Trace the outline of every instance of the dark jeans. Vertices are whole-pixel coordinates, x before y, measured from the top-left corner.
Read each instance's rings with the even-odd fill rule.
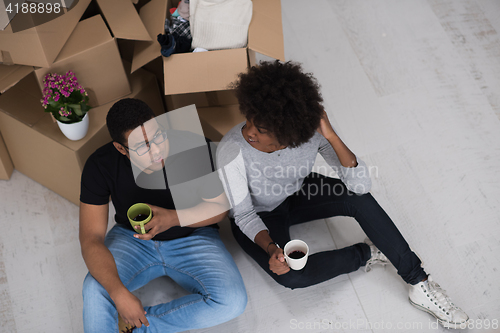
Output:
[[[358,195],[348,190],[341,180],[327,177],[312,172],[305,179],[301,190],[290,196],[281,204],[272,211],[258,213],[269,230],[272,239],[282,247],[290,240],[289,227],[299,223],[336,216],[347,216],[354,217],[369,238],[388,258],[397,269],[404,281],[410,284],[416,284],[427,276],[421,266],[421,261],[410,249],[407,243],[390,218],[370,194]],[[309,256],[306,266],[300,271],[290,270],[287,274],[277,275],[269,269],[269,255],[242,232],[231,219],[232,232],[237,241],[246,253],[252,257],[264,270],[280,284],[291,289],[305,287],[326,281],[339,275],[355,271],[366,264],[371,255],[369,246],[363,242],[341,249],[321,252]]]

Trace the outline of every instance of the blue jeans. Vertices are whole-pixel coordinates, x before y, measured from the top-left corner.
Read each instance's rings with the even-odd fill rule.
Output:
[[[217,229],[209,227],[198,228],[190,235],[186,237],[167,241],[144,241],[133,237],[134,232],[117,224],[107,234],[105,244],[113,255],[120,278],[127,289],[131,291],[138,289],[159,276],[168,276],[191,294],[166,303],[144,308],[150,325],[147,329],[144,325],[133,332],[178,332],[193,329],[209,327],[228,321],[242,314],[246,306],[247,300],[246,290],[241,276],[234,261],[222,242]],[[83,284],[83,315],[84,329],[86,333],[118,332],[118,314],[114,303],[105,289],[88,273]]]
[[[371,194],[357,195],[349,191],[340,179],[331,178],[311,172],[304,180],[301,190],[290,196],[282,203],[272,211],[258,213],[268,229],[273,241],[277,242],[282,249],[290,239],[289,228],[293,225],[315,220],[336,216],[347,216],[354,217],[368,237],[389,259],[405,282],[413,285],[418,283],[427,276],[421,265],[421,261],[410,249],[407,243],[391,219],[376,201]],[[232,232],[240,246],[276,281],[286,287],[293,289],[306,287],[326,281],[340,275],[355,271],[366,264],[371,255],[369,246],[364,243],[360,243],[340,249],[320,252],[309,256],[306,266],[301,270],[297,271],[291,270],[286,274],[278,275],[269,270],[269,255],[243,233],[231,219]]]

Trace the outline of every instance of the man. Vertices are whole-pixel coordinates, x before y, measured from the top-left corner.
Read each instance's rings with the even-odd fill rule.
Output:
[[[469,317],[451,302],[449,298],[424,270],[418,257],[413,253],[393,222],[370,194],[371,180],[365,163],[354,155],[333,130],[323,108],[319,86],[311,74],[303,73],[299,64],[276,62],[262,62],[240,75],[235,87],[240,109],[247,120],[231,129],[221,141],[217,154],[220,176],[231,203],[232,231],[240,246],[277,282],[290,289],[307,287],[356,270],[363,266],[368,269],[374,264],[385,264],[390,261],[398,269],[398,273],[410,286],[410,301],[412,305],[433,315],[445,327],[459,328],[467,323]],[[320,252],[310,256],[305,267],[297,271],[291,270],[284,259],[283,248],[290,239],[289,229],[292,225],[334,216],[353,216],[369,238],[365,243],[359,243],[342,249]],[[322,155],[332,168],[337,171],[340,179],[328,177],[311,172],[318,152]]]
[[[236,265],[220,239],[216,224],[226,216],[227,200],[211,163],[211,147],[205,142],[205,138],[185,131],[166,130],[144,102],[134,99],[123,99],[114,104],[107,115],[107,126],[113,141],[100,148],[88,158],[82,174],[80,205],[80,239],[82,254],[89,271],[83,285],[84,311],[84,332],[118,332],[118,315],[127,323],[137,328],[133,332],[177,332],[216,325],[234,318],[243,312],[247,301],[245,287]],[[169,276],[191,294],[167,303],[146,307],[130,292],[161,276]],[[146,234],[139,234],[131,227],[127,215],[128,208],[138,202],[149,204],[154,217],[145,225]],[[116,211],[116,223],[106,236],[110,196]]]

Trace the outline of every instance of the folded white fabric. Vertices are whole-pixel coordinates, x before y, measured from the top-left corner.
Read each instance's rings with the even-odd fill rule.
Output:
[[[192,45],[193,48],[201,47],[210,50],[237,48],[245,47],[247,43],[248,29],[252,15],[252,0],[190,0],[190,17],[191,33],[193,38]]]

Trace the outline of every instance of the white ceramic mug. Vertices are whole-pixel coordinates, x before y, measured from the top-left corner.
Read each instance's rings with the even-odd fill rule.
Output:
[[[307,244],[301,240],[295,239],[288,242],[285,246],[283,251],[284,253],[285,259],[289,267],[294,270],[301,270],[306,264],[309,253],[309,249]],[[289,255],[295,251],[299,251],[304,253],[303,257],[298,259],[290,258]]]

